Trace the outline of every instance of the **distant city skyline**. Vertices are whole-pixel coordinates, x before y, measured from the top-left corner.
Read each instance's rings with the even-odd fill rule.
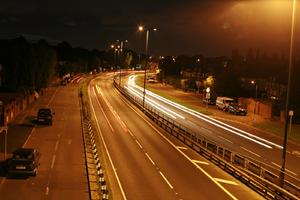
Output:
[[[289,47],[292,1],[280,0],[269,0],[239,1],[235,0],[223,1],[212,0],[192,1],[194,0],[168,2],[164,1],[125,1],[103,2],[90,0],[83,2],[79,0],[72,1],[62,0],[43,1],[31,0],[25,2],[17,0],[5,0],[0,2],[0,36],[7,36],[20,34],[36,38],[47,38],[52,41],[66,41],[75,47],[104,50],[109,47],[111,43],[117,40],[129,40],[127,48],[143,53],[145,42],[145,34],[137,31],[137,27],[141,24],[150,27],[158,27],[158,32],[150,32],[149,45],[149,55],[192,55],[201,54],[205,56],[212,56],[231,55],[232,49],[237,49],[245,55],[249,48],[270,54],[274,53],[287,55]],[[297,4],[295,54],[299,57],[299,40],[300,10]]]

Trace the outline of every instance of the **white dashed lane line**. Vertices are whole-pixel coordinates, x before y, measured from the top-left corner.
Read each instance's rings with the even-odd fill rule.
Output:
[[[161,171],[159,171],[159,173],[168,185],[172,190],[173,188],[173,186],[171,184]]]
[[[142,145],[137,141],[139,140],[135,140],[135,141],[141,149],[143,149]]]
[[[299,176],[297,174],[290,170],[286,168],[285,169],[286,171],[294,175],[295,176]],[[271,162],[272,164],[280,168],[281,168],[281,166],[273,162]]]
[[[228,139],[218,135],[219,139],[220,137],[221,139],[226,141],[232,144],[234,143],[232,141]]]
[[[145,153],[145,154],[152,164],[155,166],[155,163],[152,159],[148,154],[149,153]]]
[[[51,165],[51,169],[53,169],[56,157],[56,155],[53,155]]]
[[[262,157],[260,155],[253,152],[254,151],[248,150],[248,149],[241,146],[240,147],[240,148],[258,157]]]

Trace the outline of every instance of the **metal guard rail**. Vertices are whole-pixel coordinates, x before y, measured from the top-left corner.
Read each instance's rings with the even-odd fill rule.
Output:
[[[291,182],[285,180],[283,188],[278,186],[279,178],[276,174],[264,168],[261,163],[253,161],[254,160],[239,153],[237,153],[227,148],[225,148],[215,142],[208,140],[199,134],[197,134],[166,116],[156,109],[152,107],[145,102],[144,108],[142,100],[129,93],[125,88],[121,87],[114,81],[114,85],[123,96],[124,96],[141,110],[153,121],[169,133],[212,162],[263,196],[267,199],[280,199],[289,200],[300,199],[300,188]]]

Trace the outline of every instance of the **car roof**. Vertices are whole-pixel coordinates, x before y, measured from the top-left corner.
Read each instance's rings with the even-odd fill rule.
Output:
[[[19,148],[12,153],[17,154],[31,154],[37,152],[37,150],[33,148]]]
[[[49,108],[42,108],[37,111],[40,113],[51,113],[51,109]]]

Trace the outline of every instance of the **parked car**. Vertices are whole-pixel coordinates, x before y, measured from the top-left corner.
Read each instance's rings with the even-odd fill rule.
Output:
[[[225,111],[228,111],[229,104],[234,103],[235,103],[235,100],[231,98],[227,97],[217,97],[216,101],[216,105],[218,109]]]
[[[52,125],[52,117],[54,113],[52,113],[51,109],[47,108],[42,108],[38,110],[37,117],[37,122],[40,123],[44,123],[50,125]]]
[[[241,115],[246,116],[247,114],[247,110],[244,108],[239,104],[235,103],[231,103],[231,105],[230,103],[227,109],[228,112],[236,115]]]
[[[37,169],[39,165],[39,160],[40,154],[36,149],[30,148],[20,148],[13,152],[13,156],[12,157],[8,162],[7,169],[8,175],[12,175],[17,174],[23,175],[36,176],[37,174]]]

